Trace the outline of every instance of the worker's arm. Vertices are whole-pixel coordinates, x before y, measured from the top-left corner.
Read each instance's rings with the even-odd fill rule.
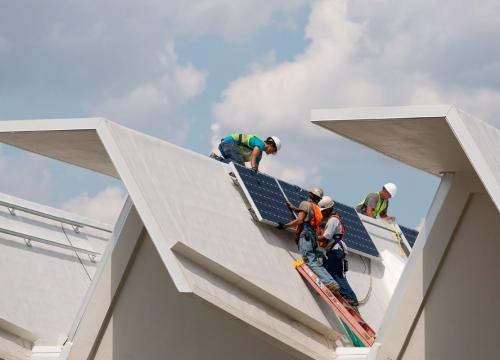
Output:
[[[290,227],[295,227],[302,224],[304,221],[306,214],[304,211],[300,210],[297,216],[297,218],[285,224],[281,223],[278,224],[277,228],[281,230]]]
[[[287,206],[291,211],[296,212],[301,211],[300,209],[294,206],[293,205],[290,201],[287,200],[286,203]]]
[[[296,219],[293,220],[286,224],[284,224],[283,228],[294,227],[295,227],[302,224],[304,221],[306,214],[304,211],[299,211],[299,212]]]
[[[373,217],[373,211],[374,209],[368,206],[366,208],[366,215],[370,217]]]
[[[260,157],[261,153],[261,151],[259,147],[257,146],[256,145],[253,149],[250,160],[251,168],[256,171],[258,170],[258,163],[257,159]]]

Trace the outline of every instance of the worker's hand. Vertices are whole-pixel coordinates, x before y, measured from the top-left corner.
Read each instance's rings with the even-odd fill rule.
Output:
[[[289,209],[292,209],[293,207],[293,206],[290,201],[289,202],[287,199],[286,204]]]
[[[256,167],[252,167],[252,169],[250,169],[256,173],[258,173],[258,168]]]
[[[277,223],[279,224],[276,226],[277,229],[282,230],[285,228],[285,224],[281,223]]]
[[[395,222],[396,218],[397,217],[391,216],[387,216],[383,218],[385,220],[391,222]]]

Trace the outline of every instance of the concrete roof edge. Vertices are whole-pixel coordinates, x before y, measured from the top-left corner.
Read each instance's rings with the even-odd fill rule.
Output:
[[[98,126],[97,133],[107,153],[126,189],[148,233],[179,292],[193,292],[187,280],[167,242],[163,237],[161,229],[152,210],[149,206],[143,193],[137,183],[135,174],[128,164],[126,159],[117,144],[115,139],[116,133],[110,125],[111,121],[105,119]],[[134,136],[138,136],[139,132],[126,128],[134,134]]]
[[[71,118],[49,119],[16,120],[0,120],[0,132],[26,132],[49,131],[60,131],[83,130],[95,130],[99,125],[99,123],[106,120],[105,118],[97,117],[90,118]]]
[[[463,120],[460,116],[457,108],[452,108],[445,118],[451,130],[458,141],[465,155],[468,159],[484,186],[487,192],[499,211],[500,211],[500,190],[499,181],[488,163],[479,149],[476,141],[465,127]],[[475,118],[473,119],[492,131],[500,132],[500,130],[493,126],[479,119]]]
[[[421,105],[399,106],[365,107],[336,108],[326,109],[313,109],[311,112],[311,122],[316,123],[320,123],[324,121],[331,121],[372,120],[393,119],[439,117],[445,117],[455,105],[445,104],[443,105]]]

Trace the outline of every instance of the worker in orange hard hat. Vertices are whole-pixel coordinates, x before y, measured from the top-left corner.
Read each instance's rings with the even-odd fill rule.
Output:
[[[394,221],[395,217],[387,215],[387,211],[389,204],[389,199],[394,198],[397,193],[397,186],[393,183],[388,183],[383,186],[381,191],[368,194],[365,198],[356,208],[357,211],[363,214],[373,218],[379,217],[386,220],[390,220]]]

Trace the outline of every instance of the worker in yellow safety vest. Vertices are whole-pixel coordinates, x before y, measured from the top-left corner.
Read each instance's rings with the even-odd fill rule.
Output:
[[[387,211],[389,204],[389,199],[394,198],[397,192],[397,188],[395,184],[391,183],[386,183],[381,191],[368,194],[365,198],[356,208],[357,211],[363,214],[373,218],[379,217],[386,220],[395,220],[395,217],[387,215]]]
[[[221,142],[218,148],[222,156],[223,161],[227,162],[231,161],[244,166],[244,163],[249,162],[252,169],[257,172],[263,153],[276,155],[281,147],[281,140],[276,136],[269,136],[264,141],[256,135],[252,134],[241,134],[235,133],[221,139]]]

